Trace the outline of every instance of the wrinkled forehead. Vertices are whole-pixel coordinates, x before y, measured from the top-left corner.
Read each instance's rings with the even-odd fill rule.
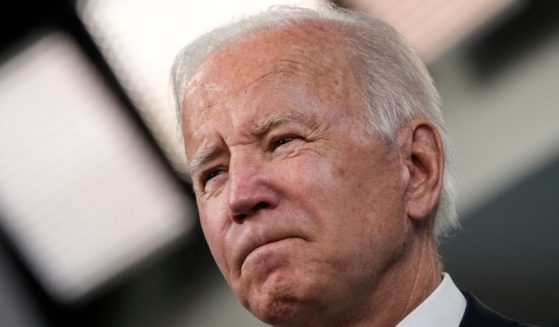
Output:
[[[218,93],[220,97],[233,95],[264,84],[272,84],[290,79],[294,79],[301,84],[316,93],[319,98],[324,99],[335,97],[339,99],[345,97],[348,89],[353,82],[353,71],[350,66],[350,61],[344,50],[343,33],[335,26],[331,26],[323,22],[308,21],[288,26],[277,27],[250,35],[229,45],[213,54],[201,64],[197,72],[188,84],[185,94],[185,100],[199,95],[210,96]],[[204,107],[212,106],[216,103],[203,103]]]

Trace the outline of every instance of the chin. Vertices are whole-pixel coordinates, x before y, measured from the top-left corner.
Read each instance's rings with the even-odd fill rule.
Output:
[[[271,300],[263,302],[259,302],[255,307],[250,309],[255,316],[266,323],[275,326],[295,326],[298,319],[301,315],[301,308],[297,308],[301,305],[297,303],[296,299],[284,298],[283,299],[275,298]]]
[[[260,299],[255,305],[251,305],[249,309],[257,318],[268,324],[275,326],[295,326],[306,325],[303,323],[309,319],[309,307],[301,299],[287,295],[273,294],[275,295],[266,295],[264,299]]]
[[[293,275],[272,274],[265,282],[254,290],[247,302],[246,308],[262,321],[275,326],[308,326],[309,318],[313,316],[313,312],[319,312],[320,292],[316,292],[317,288],[313,283],[307,285],[304,283],[305,279],[297,278]]]

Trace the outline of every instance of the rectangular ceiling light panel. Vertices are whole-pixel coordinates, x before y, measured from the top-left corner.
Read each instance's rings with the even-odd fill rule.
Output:
[[[60,299],[69,300],[80,298],[146,256],[184,235],[193,224],[193,206],[153,150],[148,147],[139,131],[113,97],[77,46],[65,34],[51,33],[37,40],[12,59],[0,66],[0,183],[0,222],[12,237],[28,263],[48,291]]]
[[[176,55],[182,47],[213,27],[229,22],[236,17],[240,17],[263,10],[273,5],[296,5],[310,7],[317,7],[321,0],[244,0],[232,1],[226,0],[196,1],[172,0],[79,0],[78,5],[78,12],[84,23],[129,95],[158,142],[177,171],[184,173],[185,167],[183,150],[177,132],[176,117],[170,89],[169,77],[170,69]]]
[[[352,7],[375,15],[382,18],[394,26],[427,63],[431,63],[446,51],[461,41],[481,26],[511,6],[515,2],[511,0],[474,1],[468,0],[403,0],[399,1],[381,0],[349,0],[348,4]]]

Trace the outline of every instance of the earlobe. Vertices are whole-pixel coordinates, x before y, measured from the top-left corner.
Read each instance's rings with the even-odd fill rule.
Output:
[[[408,217],[414,220],[424,220],[430,217],[435,210],[438,203],[441,191],[444,166],[444,156],[442,142],[439,133],[435,127],[431,122],[424,120],[415,120],[403,128],[400,137],[400,144],[403,151],[409,177],[407,181],[406,192],[406,210]]]

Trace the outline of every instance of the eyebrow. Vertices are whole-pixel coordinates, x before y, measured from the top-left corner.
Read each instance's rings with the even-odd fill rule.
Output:
[[[309,117],[303,114],[290,112],[284,112],[282,113],[274,114],[265,119],[263,123],[257,125],[251,133],[252,135],[259,136],[264,135],[270,132],[270,130],[279,125],[287,123],[296,123],[303,124],[309,121]],[[215,146],[211,146],[202,149],[195,155],[190,165],[190,175],[193,176],[208,162],[218,156],[219,151]]]
[[[275,114],[270,116],[261,124],[256,127],[252,133],[254,135],[263,135],[267,133],[272,129],[277,126],[286,123],[293,123],[304,124],[309,121],[309,117],[300,113],[286,112]]]
[[[207,147],[209,148],[204,148],[195,155],[193,160],[191,161],[190,168],[190,176],[193,177],[206,163],[210,161],[217,156],[218,150],[214,147]]]

